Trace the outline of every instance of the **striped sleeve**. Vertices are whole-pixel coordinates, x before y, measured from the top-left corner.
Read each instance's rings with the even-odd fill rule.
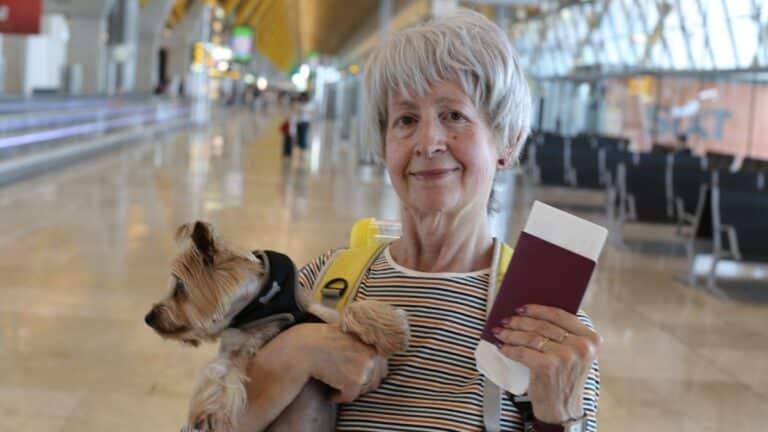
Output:
[[[590,373],[586,381],[584,390],[582,403],[587,419],[586,432],[597,432],[598,428],[597,421],[597,413],[600,390],[600,383],[599,362],[596,358],[592,365]],[[591,330],[595,331],[594,325],[589,317],[583,311],[579,311],[578,316],[579,320]]]
[[[298,282],[300,290],[311,291],[321,271],[330,260],[340,249],[331,249],[310,261],[298,271]]]

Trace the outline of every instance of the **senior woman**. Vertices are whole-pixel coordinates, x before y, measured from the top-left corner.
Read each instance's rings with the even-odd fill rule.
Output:
[[[486,429],[523,431],[522,413],[509,395],[501,395],[501,410],[497,419],[484,418],[484,379],[476,369],[473,354],[484,326],[496,239],[489,234],[488,208],[495,172],[507,168],[520,152],[528,133],[531,106],[528,85],[506,35],[482,15],[462,9],[456,13],[397,33],[372,52],[365,68],[366,118],[372,144],[386,166],[401,205],[402,236],[383,249],[365,274],[356,297],[388,302],[408,313],[412,342],[407,351],[393,356],[386,365],[371,348],[325,323],[296,325],[268,344],[248,368],[254,384],[249,390],[250,403],[260,407],[260,419],[250,418],[248,424],[258,429],[277,415],[296,395],[311,376],[338,390],[336,400],[341,402],[336,430],[375,431],[398,430],[480,431]],[[596,414],[599,385],[596,356],[601,339],[592,329],[587,317],[540,305],[528,305],[495,331],[504,355],[531,368],[528,396],[534,412],[536,430],[597,430]],[[333,252],[328,252],[305,266],[300,273],[300,285],[309,290]],[[288,358],[295,359],[291,368],[276,368],[274,363]],[[550,341],[542,349],[542,336]]]

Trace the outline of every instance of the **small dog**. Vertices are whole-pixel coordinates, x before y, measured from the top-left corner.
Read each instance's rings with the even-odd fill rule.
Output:
[[[248,362],[264,344],[292,325],[311,321],[338,324],[343,331],[356,335],[360,340],[376,348],[379,354],[387,356],[407,348],[409,331],[405,313],[381,302],[361,301],[349,304],[342,314],[313,301],[311,294],[298,288],[295,267],[287,256],[271,251],[241,252],[235,251],[218,240],[209,224],[199,221],[178,227],[175,236],[182,249],[173,261],[171,268],[170,294],[159,303],[155,304],[144,319],[162,338],[174,339],[195,346],[204,341],[220,340],[219,354],[201,371],[190,405],[187,428],[196,431],[234,432],[247,407],[245,383],[248,379],[245,373]],[[335,406],[327,400],[318,400],[329,392],[312,379],[292,404],[270,426],[270,430],[310,431],[333,430],[335,423]]]

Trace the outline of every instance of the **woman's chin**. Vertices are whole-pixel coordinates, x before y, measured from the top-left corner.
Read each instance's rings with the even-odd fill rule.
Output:
[[[432,196],[419,198],[412,200],[413,205],[411,207],[419,214],[429,214],[449,212],[457,207],[455,200],[447,199],[441,199],[440,197]]]

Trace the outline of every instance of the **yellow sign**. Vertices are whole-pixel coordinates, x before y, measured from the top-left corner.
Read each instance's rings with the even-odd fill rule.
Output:
[[[202,65],[205,60],[205,47],[203,42],[195,42],[193,50],[193,64],[198,65]]]

